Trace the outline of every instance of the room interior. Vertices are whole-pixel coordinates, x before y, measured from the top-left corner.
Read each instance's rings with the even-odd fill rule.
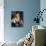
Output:
[[[46,18],[46,16],[43,16],[46,15],[46,11],[42,14],[42,17],[43,17],[43,23],[40,18],[40,23],[36,23],[35,21],[33,21],[34,18],[37,17],[37,14],[39,11],[42,11],[43,9],[46,9],[46,6],[45,5],[46,5],[46,0],[13,0],[11,1],[11,0],[2,0],[0,1],[0,20],[1,22],[0,23],[1,26],[0,26],[0,29],[1,31],[0,31],[0,46],[46,46],[46,19],[45,18]],[[24,19],[23,27],[11,27],[11,11],[23,11],[23,19]],[[25,39],[31,36],[31,41],[29,43],[31,44],[29,45],[27,41],[27,44],[26,43],[25,41],[27,40],[28,41],[28,39]],[[27,35],[29,36],[27,37]],[[31,32],[29,33],[29,32]],[[30,34],[31,33],[31,35]],[[33,36],[32,35],[33,35]],[[28,44],[28,45],[27,44]]]

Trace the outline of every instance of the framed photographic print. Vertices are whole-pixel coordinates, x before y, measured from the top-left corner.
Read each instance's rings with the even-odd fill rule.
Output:
[[[23,11],[12,11],[11,14],[11,26],[14,27],[23,27]]]

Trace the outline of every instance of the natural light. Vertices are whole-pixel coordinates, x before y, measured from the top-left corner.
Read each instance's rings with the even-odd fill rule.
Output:
[[[3,42],[4,40],[4,10],[3,5],[4,7],[3,0],[0,0],[0,42]]]
[[[0,10],[0,42],[4,41],[4,11],[1,7]]]

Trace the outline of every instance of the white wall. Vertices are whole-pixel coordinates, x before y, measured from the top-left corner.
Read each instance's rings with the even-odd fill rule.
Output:
[[[0,0],[0,42],[4,41],[4,7],[3,9],[4,4],[3,1],[5,0]]]

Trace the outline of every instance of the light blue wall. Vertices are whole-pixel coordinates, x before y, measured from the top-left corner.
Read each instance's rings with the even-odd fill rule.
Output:
[[[45,26],[46,28],[46,10],[43,12],[42,18],[43,16],[43,21],[44,22],[40,21],[40,25]],[[41,10],[46,9],[46,4],[46,0],[41,0],[40,3],[40,10],[43,11]]]
[[[35,13],[39,8],[40,10],[40,0],[4,0],[5,3],[3,4],[5,5],[4,10],[4,29],[5,33],[4,31],[5,39],[5,40],[10,41],[17,41],[21,38],[25,36],[31,29],[32,25],[32,20],[33,22],[34,17],[36,17]],[[22,10],[24,13],[24,27],[18,28],[14,27],[16,28],[12,28],[11,25],[11,12],[12,10],[16,10],[17,9]]]

